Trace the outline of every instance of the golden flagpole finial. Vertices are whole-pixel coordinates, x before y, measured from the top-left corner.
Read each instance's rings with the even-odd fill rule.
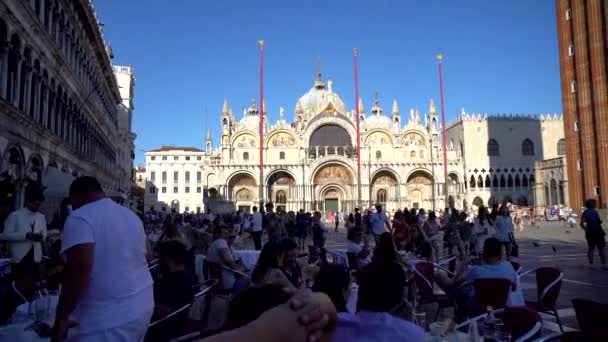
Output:
[[[262,47],[264,46],[264,40],[262,39],[257,42],[259,42],[259,46]]]
[[[358,49],[357,48],[353,48],[354,55],[357,55],[358,51]]]
[[[442,54],[438,54],[437,57],[436,57],[439,62],[442,62],[443,58],[443,55]]]

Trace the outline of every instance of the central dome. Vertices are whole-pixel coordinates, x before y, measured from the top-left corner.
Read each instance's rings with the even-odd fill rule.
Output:
[[[321,74],[319,74],[312,88],[298,100],[298,104],[296,104],[296,111],[301,110],[305,120],[309,120],[326,110],[329,107],[331,107],[340,113],[345,114],[345,107],[344,103],[340,98],[338,94],[333,92],[331,79],[328,83],[327,89],[324,82],[321,77]],[[297,116],[300,113],[296,113]]]

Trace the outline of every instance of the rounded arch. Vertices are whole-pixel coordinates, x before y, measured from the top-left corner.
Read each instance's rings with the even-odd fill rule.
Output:
[[[297,179],[294,173],[291,171],[287,169],[279,168],[280,169],[275,169],[267,174],[265,178],[265,184],[270,184],[271,181],[275,181],[282,177],[286,176],[291,177],[294,181]]]
[[[352,138],[346,129],[340,125],[335,123],[323,125],[314,130],[314,131],[310,136],[308,143],[309,147],[324,146],[347,146],[352,144]]]
[[[381,128],[375,128],[369,131],[368,131],[363,140],[365,142],[361,145],[374,146],[393,146],[397,143],[394,137],[388,130]]]
[[[488,199],[488,203],[487,203],[489,208],[491,208],[496,204],[498,203],[497,199],[493,196],[492,196]]]
[[[318,117],[313,121],[309,123],[304,134],[302,138],[302,143],[303,147],[307,148],[311,147],[310,143],[312,135],[321,127],[327,125],[336,125],[347,131],[350,138],[350,142],[346,145],[353,146],[357,146],[356,135],[356,130],[351,121],[344,118],[340,116],[325,116],[323,117]]]
[[[483,207],[483,200],[478,196],[474,198],[472,202],[473,205],[479,208],[479,207]]]
[[[384,167],[378,169],[372,173],[371,177],[372,183],[373,183],[376,178],[380,177],[383,173],[387,173],[391,175],[396,181],[396,182],[400,184],[401,182],[401,178],[400,178],[398,173],[395,171],[389,168]]]
[[[347,165],[340,163],[333,162],[329,162],[321,165],[312,173],[311,184],[315,185],[319,185],[331,183],[348,184],[354,184],[354,176],[355,174],[351,168]]]
[[[23,151],[21,147],[17,144],[9,144],[5,150],[3,154],[3,159],[2,163],[3,171],[8,171],[9,174],[16,179],[22,179],[25,168],[25,156]]]
[[[259,184],[259,180],[253,172],[246,170],[237,170],[230,174],[226,179],[225,185],[228,186],[232,183],[238,178],[235,177],[244,176],[246,175],[254,179],[255,184]]]
[[[411,129],[406,131],[401,135],[400,140],[403,145],[408,146],[426,146],[427,144],[427,139],[425,138],[425,134],[417,130],[416,130]]]
[[[433,175],[432,171],[426,168],[419,167],[409,172],[405,178],[406,179],[406,183],[410,181],[415,175],[424,175],[432,181],[433,179],[432,175]],[[437,181],[437,179],[434,180]]]
[[[259,147],[259,138],[254,132],[245,131],[237,134],[231,139],[230,144],[231,148],[255,148]]]
[[[33,153],[29,158],[26,167],[27,177],[39,183],[44,184],[43,179],[44,169],[45,171],[44,163],[42,158],[38,153]]]
[[[289,131],[284,129],[282,129],[271,132],[265,140],[265,146],[271,148],[276,147],[280,148],[285,147],[290,147],[298,145],[296,137]]]

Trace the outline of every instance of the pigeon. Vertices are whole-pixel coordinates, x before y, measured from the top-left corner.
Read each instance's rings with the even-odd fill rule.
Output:
[[[534,247],[540,247],[540,244],[536,243],[538,242],[533,242]]]
[[[554,246],[552,246],[552,249],[555,254],[557,251],[556,247]]]

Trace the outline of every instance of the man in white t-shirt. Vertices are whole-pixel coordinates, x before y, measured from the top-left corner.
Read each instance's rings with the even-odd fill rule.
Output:
[[[382,211],[382,204],[376,204],[376,212],[371,214],[372,231],[377,243],[379,236],[386,232],[390,232],[391,227],[390,226],[388,218],[385,212]]]
[[[253,205],[252,211],[253,209],[252,220],[252,236],[254,241],[255,249],[260,251],[262,247],[261,241],[263,230],[263,215],[259,212],[257,207]]]
[[[146,237],[141,220],[131,211],[106,198],[101,186],[95,178],[85,176],[75,180],[70,187],[70,196],[74,210],[67,219],[63,231],[61,252],[67,260],[61,294],[57,308],[52,337],[52,341],[63,341],[71,321],[77,321],[78,327],[69,330],[68,341],[143,341],[154,309],[153,282],[146,262]]]

